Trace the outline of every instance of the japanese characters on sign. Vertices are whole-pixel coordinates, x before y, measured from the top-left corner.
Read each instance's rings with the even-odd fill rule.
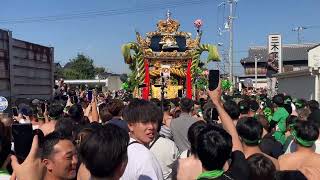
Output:
[[[274,55],[275,61],[279,70],[278,71],[280,74],[282,71],[282,44],[281,35],[279,34],[272,34],[268,36],[268,54],[273,53]]]

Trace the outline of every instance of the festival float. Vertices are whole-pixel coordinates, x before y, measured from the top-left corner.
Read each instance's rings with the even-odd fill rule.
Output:
[[[157,24],[157,30],[152,32],[148,32],[145,37],[142,37],[139,32],[136,32],[136,42],[132,42],[122,45],[122,52],[124,57],[125,63],[129,64],[129,67],[132,72],[129,76],[129,82],[124,83],[127,89],[129,85],[134,87],[133,93],[135,97],[142,97],[143,99],[147,99],[151,97],[160,99],[165,98],[169,99],[177,97],[183,94],[188,98],[194,98],[196,90],[201,87],[197,86],[197,84],[201,84],[201,81],[206,81],[207,69],[202,65],[214,61],[219,61],[219,54],[216,46],[208,44],[200,44],[202,32],[201,27],[203,22],[199,19],[194,22],[194,25],[196,29],[196,34],[195,38],[192,38],[192,34],[188,32],[179,31],[180,23],[176,20],[172,19],[169,11],[168,11],[166,20],[160,20]],[[205,51],[208,52],[207,62],[200,61],[200,55]]]

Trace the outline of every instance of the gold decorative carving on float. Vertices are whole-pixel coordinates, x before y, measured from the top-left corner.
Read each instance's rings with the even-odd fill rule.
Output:
[[[186,40],[186,45],[189,49],[193,49],[198,47],[200,43],[200,39],[196,38],[198,39],[190,39],[190,38]]]
[[[186,75],[185,71],[182,69],[174,68],[170,68],[170,73],[174,74],[180,77],[185,77]]]
[[[144,51],[144,54],[146,58],[150,58],[165,59],[171,58],[171,59],[176,57],[176,58],[180,60],[181,58],[183,59],[192,58],[192,51],[186,50],[188,51],[183,52],[179,52],[175,51],[171,52],[165,52],[163,51],[159,52],[155,52],[148,50],[149,51]]]
[[[143,53],[145,57],[148,57],[153,56],[153,52],[152,49],[148,48],[149,49],[143,49]]]
[[[164,33],[168,33],[170,34],[178,31],[179,27],[180,27],[180,23],[177,21],[170,18],[166,19],[168,20],[160,20],[157,24],[158,33],[159,32]]]
[[[145,39],[141,36],[139,32],[136,32],[136,38],[139,45],[144,49],[148,49],[151,43],[151,41],[147,39]]]
[[[181,77],[185,77],[186,75],[186,73],[184,69],[182,68],[171,67],[170,70],[170,74],[171,74]],[[157,68],[154,69],[149,71],[150,76],[151,76],[155,77],[160,76],[161,70],[161,68],[155,66],[155,65],[153,66]]]
[[[155,76],[160,76],[160,74],[161,70],[159,69],[157,70],[153,70],[149,71],[149,75],[152,76],[157,77]]]

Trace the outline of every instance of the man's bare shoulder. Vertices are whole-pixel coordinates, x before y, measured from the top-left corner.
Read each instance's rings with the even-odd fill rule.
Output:
[[[272,157],[264,153],[263,154],[263,155],[270,159],[273,163],[278,171],[280,169],[279,165],[280,167],[278,159]]]
[[[202,168],[201,161],[191,157],[187,157],[189,158],[181,159],[179,161],[179,166],[178,175],[178,179],[184,180],[185,179],[196,179],[197,176],[202,172]]]

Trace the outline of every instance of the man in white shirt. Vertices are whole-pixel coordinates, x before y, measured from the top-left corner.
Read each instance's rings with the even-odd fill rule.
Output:
[[[173,163],[177,160],[179,153],[178,149],[174,142],[171,140],[162,136],[158,135],[157,135],[154,141],[152,141],[149,147],[151,152],[153,153],[159,162],[160,163],[163,174],[163,178],[166,180],[171,180],[172,178],[171,176]]]
[[[154,139],[159,121],[162,121],[161,111],[156,105],[151,102],[144,100],[135,99],[124,109],[123,114],[123,119],[127,121],[130,132],[130,141],[128,147],[128,163],[124,173],[121,179],[126,180],[162,180],[163,178],[161,167],[159,163],[156,158],[149,149],[149,143]]]

